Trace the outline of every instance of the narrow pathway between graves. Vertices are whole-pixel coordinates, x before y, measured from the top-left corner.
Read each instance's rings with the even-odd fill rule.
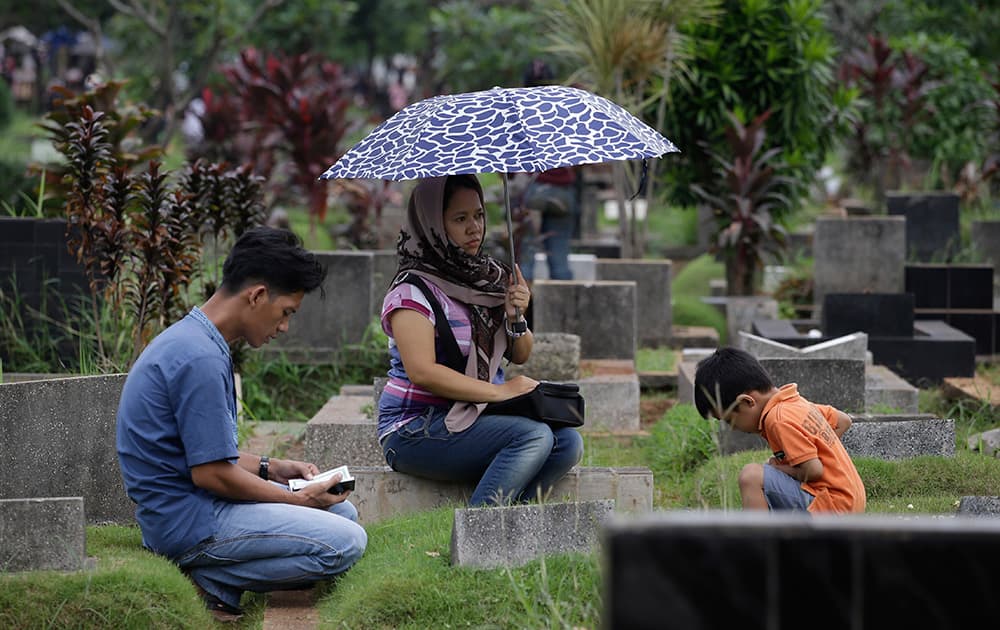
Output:
[[[319,619],[317,610],[315,606],[316,598],[314,590],[302,590],[298,591],[277,591],[268,594],[262,626],[263,630],[311,630],[317,627]]]
[[[263,630],[311,630],[317,627],[319,619],[315,606],[317,594],[311,589],[298,591],[277,591],[268,593],[262,626]],[[306,423],[259,422],[255,425],[253,435],[248,438],[243,448],[250,453],[259,454],[269,454],[277,457],[302,460],[304,456],[303,436]]]

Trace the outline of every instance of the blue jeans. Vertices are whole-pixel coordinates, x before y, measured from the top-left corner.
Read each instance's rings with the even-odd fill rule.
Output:
[[[347,500],[325,510],[280,503],[234,503],[219,499],[215,503],[217,530],[214,536],[174,560],[204,590],[232,606],[238,606],[243,591],[263,592],[306,587],[346,571],[362,556],[367,544],[367,533],[357,522],[357,509]]]
[[[807,511],[814,498],[813,496],[801,488],[801,482],[770,465],[763,465],[764,477],[763,485],[765,497],[771,511],[784,510]]]
[[[553,430],[548,425],[528,418],[513,416],[481,415],[467,430],[451,434],[443,423],[447,410],[434,411],[433,407],[428,413],[411,421],[386,437],[383,442],[383,452],[390,467],[399,472],[441,481],[478,482],[469,503],[473,506],[504,504],[514,501],[528,501],[542,496],[580,460],[583,450],[582,436],[574,429],[564,428]]]
[[[572,280],[573,276],[569,265],[570,243],[576,220],[576,208],[575,191],[570,187],[562,187],[545,184],[534,184],[526,197],[528,207],[542,208],[540,235],[528,235],[524,238],[519,265],[526,280],[530,281],[534,280],[535,253],[540,249],[539,240],[544,248],[549,269],[549,280]],[[559,212],[546,208],[546,199],[555,199],[565,211]]]

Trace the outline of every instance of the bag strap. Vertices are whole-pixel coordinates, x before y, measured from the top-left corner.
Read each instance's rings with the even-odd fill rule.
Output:
[[[444,358],[443,365],[461,373],[465,372],[466,359],[462,354],[450,325],[442,307],[422,277],[407,272],[397,281],[396,285],[405,283],[415,286],[422,292],[429,303],[435,315],[435,330],[443,346]]]

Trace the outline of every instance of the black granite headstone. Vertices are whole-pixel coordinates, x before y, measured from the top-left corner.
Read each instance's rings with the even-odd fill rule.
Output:
[[[616,519],[605,529],[605,568],[604,628],[638,630],[649,628],[708,629],[720,628],[761,629],[859,630],[874,628],[913,628],[958,629],[995,627],[1000,614],[995,567],[1000,560],[1000,520],[983,518],[905,519],[888,516],[846,516],[712,511],[663,513],[628,520]]]
[[[821,327],[824,335],[830,337],[836,337],[863,331],[870,336],[909,337],[913,336],[914,308],[914,296],[910,293],[895,294],[883,293],[876,294],[844,293],[832,293],[824,296]]]
[[[993,309],[993,275],[994,271],[992,265],[950,265],[948,269],[949,281],[949,294],[948,307],[952,309]]]
[[[959,195],[952,193],[930,193],[910,194],[888,193],[886,199],[888,215],[902,215],[906,217],[906,232],[907,258],[923,262],[942,262],[950,260],[960,243],[959,224]]]
[[[905,277],[905,292],[914,294],[914,307],[919,309],[926,308],[948,308],[948,289],[949,269],[946,265],[930,264],[907,264],[904,269]]]

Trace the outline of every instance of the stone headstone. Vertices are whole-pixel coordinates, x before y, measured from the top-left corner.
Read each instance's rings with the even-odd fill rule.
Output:
[[[878,515],[815,515],[775,512],[673,512],[612,519],[604,533],[604,627],[637,630],[660,628],[787,628],[804,614],[810,614],[809,628],[860,630],[864,628],[992,628],[1000,616],[1000,604],[995,597],[995,568],[1000,558],[1000,522],[991,519],[898,517]],[[810,604],[818,587],[828,603],[819,615]],[[819,582],[803,579],[808,574]]]
[[[36,570],[77,571],[84,568],[86,559],[84,506],[82,497],[0,499],[0,574]]]
[[[455,511],[451,542],[451,565],[480,568],[515,567],[546,555],[574,552],[589,553],[598,545],[599,529],[613,514],[614,500],[585,502],[532,504],[500,507],[460,508]]]
[[[764,337],[741,331],[739,335],[740,347],[759,359],[764,358],[795,358],[868,360],[868,353],[867,348],[868,338],[865,333],[855,333],[800,348],[771,340]]]
[[[814,302],[821,310],[826,293],[900,293],[904,287],[904,266],[906,259],[906,222],[903,217],[880,216],[843,218],[821,217],[817,219],[813,246],[814,254]]]
[[[538,280],[533,285],[534,317],[533,331],[538,332],[560,332],[578,335],[581,341],[581,359],[635,359],[637,339],[636,283],[632,282],[620,282],[600,281],[593,282]]]
[[[357,486],[350,498],[359,511],[359,522],[366,525],[403,514],[429,510],[448,505],[466,504],[474,489],[475,483],[444,482],[425,479],[396,472],[387,466],[351,468]],[[615,510],[621,512],[644,512],[652,509],[653,493],[653,474],[646,467],[573,467],[561,480],[557,481],[545,500],[550,503],[613,500]]]
[[[994,270],[993,265],[957,264],[950,264],[948,268],[948,309],[993,309],[993,284]]]
[[[947,261],[957,250],[960,244],[959,227],[959,213],[960,197],[954,193],[920,193],[908,194],[891,192],[885,195],[888,215],[900,215],[906,218],[906,249],[908,256],[922,262]]]
[[[381,296],[377,296],[373,285],[374,257],[371,251],[338,251],[334,252],[314,252],[329,271],[322,286],[326,298],[318,290],[306,295],[299,310],[291,319],[288,331],[263,349],[268,353],[284,352],[297,361],[325,362],[334,360],[345,345],[361,342],[366,329],[371,321],[373,305],[377,300],[380,305],[386,291],[380,289]]]
[[[126,374],[67,378],[0,385],[0,461],[4,462],[5,473],[0,476],[0,499],[83,496],[87,523],[133,523],[135,506],[126,496],[117,457],[115,428],[117,409]]]
[[[865,409],[870,413],[914,413],[918,412],[919,390],[900,377],[885,366],[866,364],[865,375]]]
[[[912,337],[914,329],[914,299],[912,294],[906,293],[884,294],[873,293],[871,294],[827,294],[824,298],[821,325],[824,334],[828,336],[839,336],[851,334],[855,332],[863,332],[873,337]]]
[[[1000,516],[1000,497],[994,496],[963,496],[960,500],[957,514],[965,516],[980,517],[995,517]]]
[[[371,252],[373,258],[371,298],[372,302],[371,317],[380,317],[383,300],[397,271],[398,265],[398,259],[396,250],[375,250]]]
[[[630,259],[608,260],[597,261],[597,279],[605,281],[635,281],[637,288],[636,292],[638,320],[638,345],[645,347],[656,347],[669,345],[671,339],[672,319],[671,294],[671,273],[672,263],[668,260],[646,260]]]
[[[347,464],[351,468],[359,466],[381,466],[386,462],[377,439],[377,421],[371,392],[363,395],[347,395],[333,396],[308,422],[305,433],[305,458],[324,469]]]
[[[738,344],[738,336],[740,331],[751,331],[755,319],[776,319],[778,315],[777,301],[770,297],[758,296],[729,296],[724,298],[728,338],[730,344]]]
[[[928,414],[873,415],[855,415],[852,427],[841,437],[845,448],[852,457],[869,457],[890,460],[902,459],[921,456],[953,457],[955,442],[955,428],[953,420],[928,417]]]
[[[571,253],[568,257],[568,262],[573,280],[584,281],[593,281],[598,279],[596,271],[597,257],[593,254],[582,254]],[[546,280],[550,279],[546,253],[538,252],[535,255],[534,280]]]
[[[985,455],[995,457],[1000,455],[1000,428],[970,435],[967,439],[967,445],[970,450],[979,452]]]
[[[518,375],[526,375],[536,380],[559,381],[574,381],[580,378],[580,337],[574,334],[553,332],[549,333],[538,332],[533,334],[533,349],[528,361],[521,365],[510,363],[505,365],[505,374],[508,378]]]
[[[865,361],[845,359],[794,359],[761,359],[760,362],[777,386],[789,383],[797,383],[799,394],[814,403],[830,405],[847,413],[864,411],[865,405]]]

